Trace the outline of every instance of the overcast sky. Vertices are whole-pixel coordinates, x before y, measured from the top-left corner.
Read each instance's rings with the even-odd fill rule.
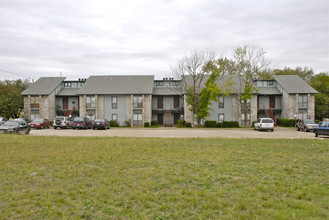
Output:
[[[157,79],[172,76],[170,66],[174,66],[179,58],[192,51],[209,50],[222,54],[229,55],[234,48],[247,44],[257,44],[267,51],[267,57],[272,59],[272,66],[276,68],[304,66],[312,68],[316,73],[329,70],[329,0],[181,0],[122,0],[118,1],[98,0],[0,0],[0,80],[7,79],[29,78],[37,79],[43,76],[63,76],[73,79],[95,75],[111,75],[132,74],[155,75]]]

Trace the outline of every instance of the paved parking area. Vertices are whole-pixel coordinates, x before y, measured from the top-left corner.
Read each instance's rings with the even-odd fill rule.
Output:
[[[115,137],[148,137],[171,138],[264,138],[297,139],[316,139],[314,133],[310,132],[299,132],[294,129],[290,128],[282,128],[280,127],[276,128],[274,132],[266,131],[261,131],[261,132],[250,129],[239,128],[235,129],[222,129],[200,128],[202,129],[194,128],[171,128],[162,127],[158,128],[112,128],[108,130],[94,130],[90,129],[86,130],[58,129],[47,129],[39,130],[33,129],[29,135],[36,136],[99,136],[106,137],[104,136]],[[321,136],[320,138],[329,139],[329,137]]]

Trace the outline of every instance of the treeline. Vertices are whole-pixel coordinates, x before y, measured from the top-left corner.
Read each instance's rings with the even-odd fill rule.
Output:
[[[25,89],[29,87],[30,83],[31,84],[29,80],[23,80],[19,79],[17,80],[8,80],[0,81],[0,117],[13,118],[21,117],[20,116],[22,110],[23,110],[24,106],[24,102],[23,97],[21,94]]]

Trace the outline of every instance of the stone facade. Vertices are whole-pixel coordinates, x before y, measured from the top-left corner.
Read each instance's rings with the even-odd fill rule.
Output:
[[[151,123],[152,115],[152,95],[143,95],[143,125],[146,121],[147,122]]]
[[[133,95],[127,95],[126,98],[126,121],[128,121],[129,122],[131,127],[133,126]]]
[[[250,123],[255,122],[253,121],[257,121],[257,115],[258,111],[257,104],[257,95],[253,95],[253,96],[250,102]]]
[[[30,95],[26,96],[24,96],[24,117],[29,119],[29,120],[31,119],[31,115],[30,100]]]
[[[297,94],[289,94],[284,90],[283,89],[282,96],[282,113],[281,117],[285,119],[294,119],[296,114],[297,116],[298,114],[298,103],[299,95]]]
[[[241,126],[241,106],[238,95],[233,95],[232,105],[233,117],[233,121],[238,121]]]
[[[81,117],[85,117],[87,116],[86,107],[86,95],[82,95],[84,96],[79,96],[79,114]]]
[[[315,118],[315,95],[308,94],[308,113],[310,117],[310,119],[314,120]]]
[[[102,95],[96,95],[95,98],[95,102],[96,108],[95,110],[96,118],[103,118],[105,117],[104,108],[104,96]]]
[[[188,108],[190,108],[187,104],[186,99],[186,95],[184,95],[184,119],[186,122],[190,122],[193,126],[194,122],[194,119],[192,111],[190,111],[190,109]]]

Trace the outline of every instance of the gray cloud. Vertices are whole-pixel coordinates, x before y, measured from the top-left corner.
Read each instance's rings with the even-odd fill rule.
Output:
[[[9,78],[16,78],[20,75],[32,78],[62,74],[71,78],[86,77],[90,74],[153,74],[160,78],[165,75],[170,77],[170,66],[175,64],[178,58],[189,51],[198,50],[212,50],[222,54],[228,53],[236,47],[245,44],[258,44],[268,51],[268,56],[273,60],[273,64],[276,68],[306,66],[313,68],[316,72],[329,71],[329,4],[327,0],[310,1],[306,0],[288,0],[284,1],[270,0],[265,1],[255,0],[236,0],[146,1],[134,1],[124,0],[119,2],[96,0],[76,1],[8,0],[1,0],[0,35],[0,79]]]

